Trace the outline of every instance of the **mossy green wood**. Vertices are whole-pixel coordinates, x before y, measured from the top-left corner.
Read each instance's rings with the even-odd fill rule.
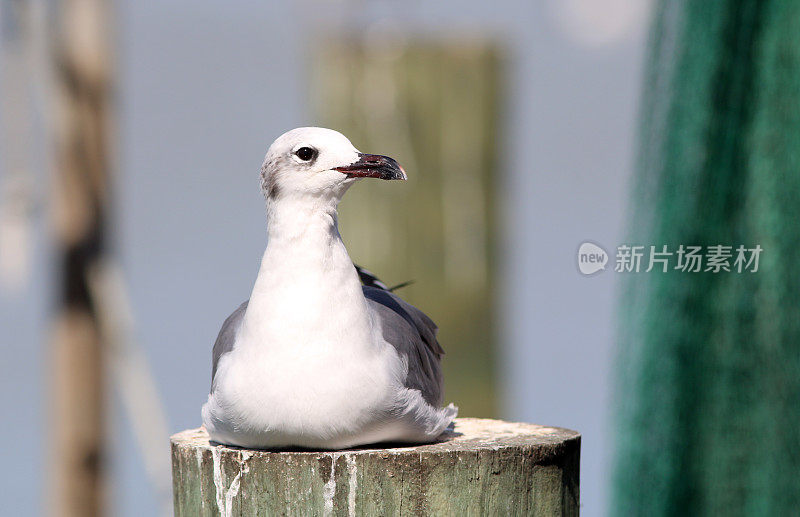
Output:
[[[406,43],[383,37],[380,42],[328,38],[316,48],[311,85],[320,124],[340,130],[362,151],[393,156],[407,170],[409,180],[401,184],[364,180],[350,190],[340,206],[339,227],[353,260],[392,285],[411,280],[415,282],[397,293],[430,315],[440,327],[440,340],[447,353],[443,362],[446,398],[459,406],[462,415],[493,416],[497,414],[495,379],[495,301],[497,296],[495,262],[497,226],[495,208],[495,186],[499,180],[497,157],[498,125],[501,113],[502,53],[495,43],[480,39],[448,39]]]
[[[428,515],[439,516],[462,515],[577,515],[579,506],[579,467],[580,437],[578,433],[563,429],[482,419],[457,419],[454,431],[444,435],[439,443],[414,447],[370,448],[331,452],[276,452],[247,450],[211,444],[203,430],[189,430],[172,437],[174,507],[176,516],[337,515]]]

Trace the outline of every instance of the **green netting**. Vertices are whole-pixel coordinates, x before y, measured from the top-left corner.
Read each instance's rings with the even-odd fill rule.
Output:
[[[641,136],[630,233],[632,242],[657,245],[761,245],[763,251],[757,273],[633,273],[624,277],[622,289],[616,456],[611,515],[791,515],[800,513],[800,224],[800,1],[662,1],[655,15],[643,101]]]

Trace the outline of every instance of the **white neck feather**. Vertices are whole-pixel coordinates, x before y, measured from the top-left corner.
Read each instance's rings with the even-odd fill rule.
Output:
[[[287,197],[269,201],[267,209],[268,242],[244,320],[241,335],[245,346],[267,347],[271,349],[291,347],[304,350],[335,347],[345,338],[366,344],[370,342],[369,336],[371,325],[359,279],[339,234],[337,224],[337,199],[314,197]]]

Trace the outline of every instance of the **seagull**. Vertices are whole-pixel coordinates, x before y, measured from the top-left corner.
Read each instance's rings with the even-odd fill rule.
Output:
[[[431,443],[451,424],[458,411],[453,404],[443,407],[442,349],[436,338],[437,326],[423,312],[401,299],[367,271],[355,268],[338,231],[337,206],[347,190],[360,179],[407,180],[406,173],[392,157],[360,153],[343,134],[330,129],[308,127],[294,129],[278,137],[268,149],[261,171],[261,188],[267,202],[267,244],[251,296],[225,320],[213,348],[211,391],[202,409],[202,422],[212,441],[241,447],[265,449],[296,447],[334,450],[381,442]]]

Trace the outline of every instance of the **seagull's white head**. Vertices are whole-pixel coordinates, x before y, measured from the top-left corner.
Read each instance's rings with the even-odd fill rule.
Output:
[[[295,128],[283,134],[274,141],[267,152],[261,171],[261,181],[263,192],[268,199],[277,199],[287,196],[300,197],[307,196],[340,198],[352,183],[366,177],[385,179],[407,179],[405,172],[395,160],[385,156],[360,153],[343,134],[333,130],[315,127]]]

